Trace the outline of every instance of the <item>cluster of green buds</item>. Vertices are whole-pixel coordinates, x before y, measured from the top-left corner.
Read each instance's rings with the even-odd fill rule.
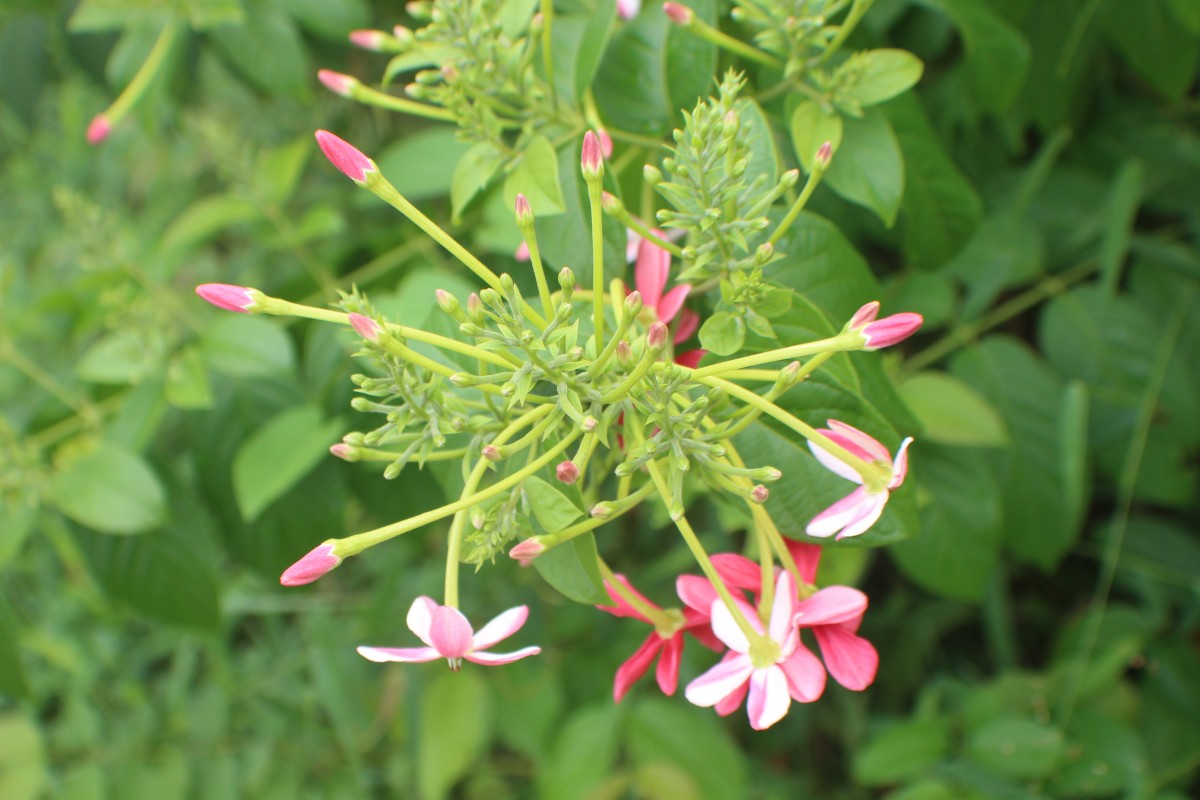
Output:
[[[753,32],[752,41],[764,51],[778,57],[783,64],[787,76],[802,74],[820,62],[843,42],[872,4],[872,0],[799,0],[737,0],[730,16]],[[839,23],[833,21],[848,5],[849,10]]]

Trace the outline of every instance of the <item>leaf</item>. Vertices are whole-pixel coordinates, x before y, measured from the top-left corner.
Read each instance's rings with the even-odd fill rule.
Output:
[[[170,403],[178,408],[191,410],[211,408],[213,403],[212,390],[201,352],[194,346],[189,346],[181,351],[168,362],[165,387],[165,397]]]
[[[996,447],[1008,444],[1008,435],[1003,421],[993,407],[980,395],[960,380],[946,373],[927,371],[915,375],[900,386],[900,395],[921,423],[925,439],[944,444],[962,446]]]
[[[451,180],[450,191],[452,210],[452,219],[457,225],[463,211],[475,196],[487,186],[506,161],[506,156],[491,142],[478,142],[462,155],[456,166]]]
[[[4,594],[0,592],[0,695],[13,699],[25,699],[29,693],[29,688],[22,662],[19,648],[20,636],[19,624],[15,611]]]
[[[296,186],[313,152],[312,141],[308,136],[302,136],[288,144],[261,151],[256,158],[252,179],[252,184],[255,197],[263,202],[276,205],[284,204],[293,194]]]
[[[779,182],[780,156],[777,149],[771,125],[761,107],[751,98],[741,98],[733,105],[740,119],[740,133],[745,137],[751,153],[743,177],[749,183],[762,176],[766,187],[773,187]]]
[[[923,62],[912,53],[898,49],[876,49],[855,54],[839,68],[839,72],[844,69],[856,74],[857,79],[845,92],[861,106],[865,107],[880,103],[906,91],[917,83],[923,72]]]
[[[166,518],[165,494],[157,476],[140,456],[112,443],[101,441],[95,449],[77,458],[56,474],[51,482],[51,497],[60,511],[73,520],[99,531],[116,534],[140,533],[161,523]]]
[[[47,767],[42,736],[38,727],[22,711],[10,710],[0,714],[0,740],[4,745],[0,750],[0,796],[8,800],[36,800],[47,786]]]
[[[898,142],[886,117],[877,108],[864,113],[863,119],[844,119],[843,140],[841,149],[828,168],[823,181],[845,199],[874,211],[888,228],[894,224],[904,191],[904,165]]]
[[[790,118],[790,132],[795,153],[806,174],[811,173],[815,154],[825,142],[830,142],[834,155],[839,150],[843,136],[843,121],[841,116],[833,111],[827,111],[814,101],[806,99],[797,105]]]
[[[618,732],[619,710],[613,703],[575,710],[562,724],[545,763],[536,773],[538,796],[542,800],[560,800],[573,797],[585,797],[609,775],[616,761],[619,743]]]
[[[434,126],[404,135],[387,147],[377,159],[381,173],[387,176],[400,193],[413,203],[450,194],[457,164],[473,148],[457,138],[457,129],[445,126]]]
[[[942,11],[950,17],[960,32],[967,54],[966,70],[971,86],[971,99],[984,112],[999,114],[1010,108],[1024,85],[1031,61],[1031,48],[1019,31],[997,14],[985,0],[917,0],[918,4]]]
[[[1154,88],[1169,99],[1178,101],[1193,83],[1200,58],[1200,38],[1179,24],[1167,8],[1164,0],[1144,0],[1139,4],[1115,3],[1105,5],[1102,16],[1105,30],[1117,49],[1134,70],[1147,80]]]
[[[1150,769],[1142,749],[1147,746],[1126,723],[1109,715],[1089,708],[1081,708],[1072,719],[1064,749],[1071,753],[1070,757],[1058,765],[1049,779],[1048,789],[1054,797],[1109,797],[1133,794]]]
[[[296,21],[306,29],[323,38],[342,43],[349,31],[368,27],[371,20],[370,8],[364,0],[282,0],[282,5]]]
[[[3,574],[5,567],[14,560],[20,552],[23,545],[35,528],[39,511],[38,505],[30,501],[0,496],[0,519],[6,520],[0,528],[0,574]]]
[[[616,12],[616,4],[600,3],[589,13],[556,13],[552,28],[552,47],[555,90],[559,99],[572,106],[579,106],[586,92],[594,80],[601,58],[608,44],[613,31]],[[527,17],[520,22],[525,25]]]
[[[560,490],[548,482],[532,474],[523,481],[523,487],[535,518],[543,530],[548,533],[556,533],[566,528],[583,516],[583,512]]]
[[[420,726],[417,742],[417,790],[421,800],[442,800],[450,795],[450,790],[467,774],[484,751],[490,737],[490,696],[484,683],[472,670],[457,672],[441,671],[422,694]]]
[[[697,709],[658,698],[639,699],[627,721],[625,736],[627,749],[635,764],[648,765],[658,762],[667,762],[692,778],[700,791],[699,796],[715,800],[745,797],[747,792],[747,774],[746,762],[727,730],[711,716]]]
[[[513,170],[505,180],[504,193],[507,205],[512,208],[518,193],[524,193],[535,215],[556,215],[565,212],[565,203],[560,186],[557,155],[549,140],[542,134],[532,139]]]
[[[274,5],[266,3],[256,3],[247,5],[247,16],[242,24],[235,26],[222,26],[217,34],[206,40],[225,61],[250,83],[266,93],[302,99],[310,94],[311,81],[308,76],[313,74],[301,35],[291,17]]]
[[[327,453],[330,443],[335,440],[342,425],[339,420],[324,421],[320,410],[312,406],[304,405],[284,411],[254,433],[238,450],[233,462],[233,483],[238,506],[244,520],[252,523],[267,506],[284,494],[311,470]]]
[[[718,61],[718,52],[715,44],[680,26],[667,23],[665,48],[661,51],[664,57],[660,70],[666,83],[667,104],[671,123],[678,123],[680,110],[692,108],[712,92]],[[718,5],[716,0],[689,0],[687,5],[697,19],[714,27],[718,24]],[[662,14],[661,6],[656,3],[646,3],[638,18],[652,14]]]
[[[699,335],[701,346],[712,353],[723,356],[735,353],[742,349],[746,333],[745,324],[740,316],[726,311],[720,311],[711,315],[700,328]]]
[[[279,326],[261,317],[227,314],[217,318],[205,328],[201,335],[200,353],[213,369],[241,378],[264,377],[288,371],[293,367],[294,359],[293,345],[287,335]]]
[[[993,720],[969,735],[966,745],[967,756],[988,770],[1007,777],[1027,779],[1047,777],[1054,770],[1063,751],[1063,736],[1059,729],[1020,717],[1010,716]]]
[[[824,218],[808,212],[802,212],[775,248],[783,257],[771,263],[765,270],[767,277],[792,288],[818,306],[841,326],[843,320],[848,320],[862,304],[880,296],[880,286],[863,257],[834,224]]]
[[[975,319],[986,310],[1003,290],[1028,283],[1041,273],[1045,259],[1044,245],[1040,232],[1031,221],[1004,214],[985,219],[977,228],[974,235],[955,257],[943,268],[946,273],[961,278],[967,287],[967,295],[960,314],[965,321]]]
[[[649,6],[617,31],[605,53],[593,87],[596,101],[602,118],[610,125],[623,130],[653,136],[661,135],[668,129],[674,117],[669,101],[663,62],[670,25],[660,7]],[[706,72],[704,78],[707,83],[712,72]],[[707,92],[707,85],[701,91]]]
[[[948,748],[948,732],[946,723],[940,720],[927,720],[894,723],[868,741],[854,756],[852,767],[855,780],[867,786],[881,786],[898,783],[923,776],[929,768],[944,756]]]
[[[588,532],[550,549],[534,560],[533,564],[541,576],[555,589],[569,599],[585,605],[597,605],[609,603],[611,599],[604,588],[598,565],[598,555],[593,534]]]
[[[76,366],[76,371],[80,378],[93,383],[110,384],[135,383],[156,367],[162,355],[160,340],[143,332],[129,328],[107,334],[96,342],[85,352]]]

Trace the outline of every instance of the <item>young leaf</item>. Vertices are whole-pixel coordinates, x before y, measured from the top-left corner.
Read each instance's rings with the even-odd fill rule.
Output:
[[[923,62],[912,53],[897,49],[878,49],[856,54],[846,61],[840,69],[852,70],[857,73],[857,81],[846,91],[860,106],[865,107],[882,102],[902,93],[916,84],[923,72]]]
[[[900,395],[923,426],[923,439],[950,445],[965,446],[998,447],[1008,443],[1008,435],[1003,421],[993,407],[980,395],[960,380],[942,372],[927,371],[916,374],[900,386]]]
[[[260,377],[277,374],[291,369],[295,360],[292,342],[279,326],[263,318],[242,315],[224,314],[212,321],[201,334],[200,353],[213,369],[239,378]]]
[[[825,142],[830,142],[834,155],[839,150],[843,136],[843,121],[841,116],[833,111],[827,111],[814,101],[805,99],[797,105],[790,118],[790,131],[795,153],[806,173],[811,173],[815,154]]]
[[[326,455],[331,441],[335,442],[342,423],[338,420],[324,421],[319,409],[306,405],[284,411],[252,435],[239,449],[233,461],[232,477],[238,507],[244,520],[251,523],[271,503],[286,492]]]
[[[471,147],[459,160],[453,174],[450,186],[450,192],[452,211],[452,219],[457,223],[460,219],[462,212],[475,196],[487,186],[508,158],[491,142],[479,142]]]
[[[548,533],[555,533],[569,526],[584,514],[569,498],[566,494],[550,483],[536,476],[529,476],[523,483],[524,488],[535,518],[544,531]]]
[[[739,315],[725,311],[720,311],[715,313],[706,320],[700,329],[699,334],[701,345],[704,349],[717,355],[730,355],[742,349],[746,334],[745,323]]]
[[[597,561],[598,555],[593,534],[589,532],[576,537],[566,543],[550,549],[534,560],[533,564],[541,576],[554,588],[570,600],[586,605],[608,604],[611,600],[604,588]]]
[[[51,484],[51,497],[61,512],[75,521],[99,531],[117,534],[140,533],[156,526],[165,519],[165,494],[157,476],[139,455],[110,442],[101,442],[95,449],[79,457],[55,475]]]
[[[886,117],[876,108],[865,113],[862,119],[849,119],[844,121],[844,134],[841,150],[832,161],[823,181],[845,199],[874,211],[888,228],[894,224],[904,191],[904,165],[898,142]]]

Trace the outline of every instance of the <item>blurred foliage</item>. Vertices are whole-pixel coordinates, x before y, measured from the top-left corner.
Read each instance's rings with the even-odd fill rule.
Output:
[[[927,325],[904,359],[850,356],[796,393],[805,410],[845,408],[845,380],[869,389],[886,408],[855,412],[917,436],[911,488],[879,526],[877,544],[921,532],[884,550],[828,548],[823,572],[859,584],[874,600],[863,630],[883,654],[878,682],[862,695],[835,689],[762,735],[643,686],[617,707],[608,702],[612,673],[642,634],[555,593],[534,573],[504,562],[467,588],[473,608],[534,602],[528,632],[544,656],[500,670],[378,669],[353,653],[355,643],[394,641],[411,597],[437,590],[441,568],[436,536],[410,535],[309,590],[282,590],[277,574],[320,539],[426,509],[444,493],[437,468],[385,483],[370,469],[321,457],[346,420],[350,338],[324,327],[216,314],[191,294],[195,283],[221,280],[319,304],[356,284],[395,319],[425,320],[432,287],[471,290],[441,251],[313,158],[312,129],[331,126],[372,154],[401,190],[466,238],[502,266],[518,241],[501,179],[455,189],[466,148],[442,126],[402,121],[319,92],[317,66],[381,74],[387,60],[345,46],[349,29],[411,21],[366,0],[96,0],[51,4],[13,1],[0,14],[0,406],[0,798],[573,797],[612,798],[1186,798],[1200,791],[1200,242],[1199,13],[1190,1],[877,0],[849,43],[854,48],[904,48],[926,65],[915,93],[819,111],[795,93],[758,98],[779,167],[805,166],[816,113],[836,119],[843,141],[826,184],[780,246],[770,277],[797,292],[792,310],[771,322],[781,341],[809,336],[880,292],[886,307],[923,312]],[[657,6],[620,25],[608,3],[564,3],[560,35],[588,43],[563,81],[577,100],[594,69],[597,111],[607,123],[652,140],[672,129],[730,59],[668,24]],[[662,599],[687,561],[644,531],[667,523],[649,509],[603,539],[616,565],[639,563],[642,588]],[[189,28],[146,96],[100,148],[85,144],[87,122],[132,78],[165,22]],[[554,264],[587,262],[574,152],[556,150],[564,214],[538,218],[545,257]],[[793,444],[763,429],[747,433],[815,488],[773,493],[772,512],[799,526],[838,491]],[[718,550],[745,523],[698,499],[692,512]],[[722,4],[699,2],[696,14],[737,33]],[[685,678],[704,668],[686,653]]]

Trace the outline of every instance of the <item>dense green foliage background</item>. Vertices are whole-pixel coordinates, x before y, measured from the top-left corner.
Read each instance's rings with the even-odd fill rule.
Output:
[[[345,45],[348,30],[405,21],[399,4],[353,0],[114,0],[52,3],[9,1],[0,11],[0,793],[3,798],[589,797],[706,798],[1187,798],[1200,790],[1200,261],[1199,6],[1189,0],[878,0],[851,44],[907,48],[926,63],[917,91],[882,104],[869,123],[883,143],[857,156],[869,193],[845,183],[820,188],[788,252],[813,269],[794,288],[843,316],[866,299],[926,315],[923,333],[884,361],[911,421],[913,484],[895,506],[919,520],[919,535],[883,549],[829,548],[825,578],[859,584],[873,599],[863,630],[883,656],[877,684],[862,695],[835,688],[764,734],[643,686],[617,707],[609,701],[613,671],[645,634],[553,592],[531,571],[500,562],[466,583],[467,609],[534,608],[521,637],[544,647],[543,657],[497,670],[377,667],[353,653],[355,644],[405,644],[403,614],[416,594],[438,594],[442,564],[437,530],[407,535],[305,590],[278,587],[278,573],[318,541],[422,511],[444,494],[435,472],[406,471],[396,483],[328,457],[326,447],[351,427],[350,337],[329,327],[221,314],[194,297],[194,284],[220,280],[322,305],[355,283],[397,318],[424,319],[436,286],[464,295],[473,284],[438,248],[314,156],[313,129],[330,128],[372,154],[406,196],[449,226],[451,175],[464,148],[446,130],[354,105],[321,90],[314,71],[329,66],[373,81],[386,61]],[[657,136],[680,120],[633,114],[642,81],[671,51],[616,37],[598,63],[597,102],[613,124]],[[692,568],[658,511],[602,534],[603,547],[651,596],[666,602],[674,574]],[[185,18],[190,31],[145,99],[99,148],[84,143],[86,124],[130,80],[167,18]],[[451,228],[506,271],[518,237],[500,190]],[[738,548],[738,522],[701,503],[693,512],[714,549]],[[777,437],[758,444],[786,472],[808,457]],[[667,36],[659,9],[646,9],[638,37]],[[813,274],[841,279],[835,290],[811,284]]]

